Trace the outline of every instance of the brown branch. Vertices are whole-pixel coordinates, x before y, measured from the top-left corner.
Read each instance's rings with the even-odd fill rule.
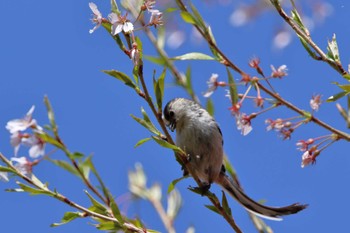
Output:
[[[314,50],[318,53],[319,57],[315,57],[316,60],[320,60],[325,62],[327,63],[338,72],[342,75],[348,74],[347,73],[339,62],[338,62],[328,59],[327,55],[322,51],[312,39],[309,35],[304,32],[294,21],[291,17],[288,16],[282,8],[282,7],[279,0],[271,0],[272,5],[274,6],[279,14],[284,20],[296,33],[296,34],[309,44]]]

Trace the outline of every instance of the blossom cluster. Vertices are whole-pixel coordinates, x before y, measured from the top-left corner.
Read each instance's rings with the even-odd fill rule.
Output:
[[[116,35],[123,31],[125,33],[132,33],[134,30],[134,24],[128,19],[128,15],[127,13],[123,15],[113,12],[108,15],[108,19],[103,18],[102,14],[98,9],[95,3],[91,2],[90,1],[89,6],[93,13],[92,22],[96,24],[93,29],[90,29],[89,32],[92,33],[104,22],[109,22],[111,25],[111,34]],[[152,26],[156,27],[158,25],[162,25],[162,12],[154,8],[155,2],[154,0],[145,0],[143,5],[141,7],[140,11],[148,11],[151,15],[147,26]]]
[[[43,129],[32,116],[35,108],[36,107],[32,106],[25,116],[20,119],[16,119],[12,120],[7,123],[6,128],[10,134],[10,142],[14,149],[14,155],[10,160],[15,163],[15,167],[24,175],[29,175],[32,171],[32,166],[37,162],[37,158],[45,154],[45,143],[40,137],[41,134],[44,134]],[[24,156],[20,157],[17,156],[21,145],[29,147],[29,158],[34,159],[34,162]],[[0,179],[8,181],[7,173],[1,171],[0,175]],[[29,128],[31,131],[30,133]]]

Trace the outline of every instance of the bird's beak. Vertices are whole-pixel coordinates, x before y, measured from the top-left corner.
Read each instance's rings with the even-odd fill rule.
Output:
[[[163,118],[164,121],[167,127],[173,132],[176,128],[176,121],[175,120],[169,121],[167,121],[167,120]]]

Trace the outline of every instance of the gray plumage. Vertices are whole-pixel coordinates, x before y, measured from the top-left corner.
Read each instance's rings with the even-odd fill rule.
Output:
[[[176,98],[167,103],[164,109],[164,119],[166,123],[173,132],[176,128],[176,144],[187,153],[189,161],[193,170],[202,183],[202,187],[210,187],[211,183],[216,183],[223,187],[227,192],[249,211],[257,215],[268,219],[277,220],[281,220],[280,216],[296,213],[308,206],[296,203],[285,207],[269,207],[256,202],[250,198],[225,174],[223,166],[223,142],[221,130],[215,120],[208,112],[193,101],[182,98]]]

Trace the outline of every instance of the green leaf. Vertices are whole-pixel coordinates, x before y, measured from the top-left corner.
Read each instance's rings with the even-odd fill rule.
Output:
[[[230,216],[232,215],[232,212],[230,207],[229,207],[227,199],[224,191],[222,191],[222,206],[225,212]]]
[[[58,141],[56,139],[45,133],[43,134],[38,134],[40,133],[36,134],[36,136],[40,138],[43,141],[48,144],[50,144],[62,150],[66,150],[65,149],[64,145],[63,145]]]
[[[118,223],[111,221],[103,221],[96,225],[96,228],[100,230],[105,231],[118,232],[118,230],[123,230],[123,229]]]
[[[98,213],[103,214],[107,213],[108,212],[106,207],[102,204],[99,202],[93,197],[85,190],[83,191],[86,193],[90,200],[92,204],[92,207],[88,208],[91,210]]]
[[[196,20],[194,18],[190,13],[182,11],[181,14],[182,19],[187,23],[192,24],[196,24]]]
[[[83,153],[79,152],[75,152],[71,154],[71,157],[75,159],[82,159],[85,155]]]
[[[222,56],[220,54],[217,50],[218,49],[216,49],[211,46],[210,45],[210,49],[212,53],[216,59],[216,60],[221,61],[223,60]],[[211,28],[210,26],[207,27],[208,31],[208,35],[211,39],[213,44],[215,45],[216,43],[216,41]]]
[[[350,94],[350,92],[343,91],[341,92],[336,94],[329,97],[326,101],[329,102],[333,102],[345,96]]]
[[[147,129],[154,134],[159,135],[160,135],[160,132],[159,132],[151,121],[147,114],[143,108],[141,108],[141,113],[142,111],[143,117],[144,119],[139,118],[131,114],[130,116],[136,121],[146,128]]]
[[[90,159],[91,156],[87,158],[86,159],[84,162],[78,164],[79,168],[82,172],[84,177],[85,177],[85,179],[89,180],[90,169],[91,171],[90,167],[92,163]]]
[[[30,176],[31,179],[34,184],[40,188],[44,190],[48,190],[47,188],[47,184],[44,184],[32,173]]]
[[[7,167],[0,166],[0,172],[7,172],[16,173],[16,171],[11,168]]]
[[[338,47],[336,39],[336,35],[334,34],[333,34],[332,40],[328,42],[327,51],[328,49],[327,57],[332,60],[336,62],[340,63],[340,60]]]
[[[80,177],[80,175],[74,166],[67,162],[62,160],[56,160],[50,159],[48,156],[47,159],[48,160],[54,164],[62,168],[76,176]]]
[[[185,176],[181,177],[172,181],[169,185],[168,188],[167,192],[168,194],[172,191],[173,191],[177,183],[189,177],[190,176]]]
[[[137,86],[135,85],[129,76],[119,71],[113,70],[105,70],[101,71],[112,76],[113,77],[117,78],[117,79],[122,81],[126,85],[132,87],[134,89],[136,89]]]
[[[189,53],[178,56],[171,58],[173,60],[214,60],[216,59],[206,54],[201,53],[197,52],[192,52],[190,53]]]
[[[214,116],[214,106],[213,102],[211,98],[208,98],[207,101],[206,105],[206,109],[211,116]]]
[[[97,171],[92,161],[92,155],[88,156],[84,163],[86,163],[88,165],[90,169],[97,179],[104,194],[104,196],[110,198],[108,199],[112,199],[110,193],[108,189],[105,185],[103,181]]]
[[[47,96],[44,97],[44,102],[46,106],[48,114],[48,116],[50,123],[52,129],[56,129],[57,127],[55,120],[53,109],[51,104]]]
[[[169,7],[165,9],[166,14],[167,13],[171,13],[180,10],[177,8],[173,7]]]
[[[344,75],[343,74],[343,78],[348,79],[346,80],[350,81],[350,74],[348,73]]]
[[[157,57],[149,56],[145,55],[144,57],[146,57],[144,58],[154,63],[155,64],[163,66],[167,64],[165,60],[163,60],[165,59],[161,57]]]
[[[16,182],[20,187],[23,191],[29,193],[31,195],[44,195],[53,196],[53,195],[50,191],[44,190],[39,189],[31,187],[22,183],[18,182]]]
[[[135,144],[134,148],[135,148],[141,145],[150,140],[152,139],[150,138],[145,138],[140,140]]]
[[[115,0],[111,0],[111,12],[113,12],[119,15],[120,15],[120,12],[117,4]]]
[[[318,57],[314,51],[312,51],[308,44],[303,38],[299,36],[299,38],[303,46],[310,56],[315,59]]]
[[[220,212],[215,206],[211,205],[205,205],[205,207],[214,212],[220,215],[222,214]]]
[[[79,212],[66,212],[61,220],[61,222],[59,223],[54,223],[49,226],[53,227],[60,226],[64,224],[68,223],[77,218],[81,217],[81,213]]]
[[[333,82],[333,84],[334,84],[341,88],[343,91],[350,92],[350,84],[340,84],[337,82]]]
[[[296,22],[301,30],[308,35],[309,35],[309,33],[308,29],[307,29],[302,21],[302,20],[293,2],[293,10],[291,11],[293,20]]]
[[[161,112],[163,99],[164,93],[164,82],[166,71],[166,69],[163,69],[163,71],[157,81],[155,81],[154,89],[157,102],[158,110],[160,110]]]
[[[158,27],[157,34],[157,44],[160,49],[164,49],[166,39],[165,41],[165,27]]]
[[[154,136],[152,136],[152,139],[157,142],[160,146],[171,149],[175,152],[180,153],[184,153],[180,148],[174,145],[173,145],[166,141],[158,137]]]
[[[234,81],[234,79],[229,69],[230,68],[226,68],[228,77],[228,82],[230,86],[229,91],[230,89],[230,95],[232,103],[232,105],[235,105],[238,101],[238,96],[237,87]]]
[[[108,32],[113,38],[118,45],[119,47],[122,51],[126,51],[127,50],[123,43],[123,42],[120,37],[119,34],[113,36],[111,33],[111,23],[109,22],[104,22],[106,21],[102,22],[102,25]]]
[[[122,216],[118,207],[114,200],[112,198],[110,205],[110,207],[112,211],[114,217],[118,220],[120,224],[123,224],[124,222],[123,216]]]
[[[204,21],[201,15],[197,9],[194,4],[190,3],[190,6],[192,11],[194,15],[195,20],[197,23],[197,24],[202,30],[206,32],[206,26]]]

